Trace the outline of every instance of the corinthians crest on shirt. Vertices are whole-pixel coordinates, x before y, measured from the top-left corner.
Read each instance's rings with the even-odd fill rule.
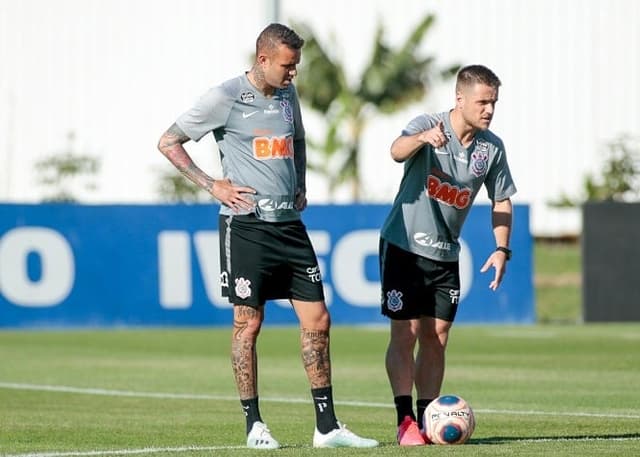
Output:
[[[488,152],[489,144],[483,141],[478,141],[474,150],[471,156],[471,166],[470,166],[472,174],[477,177],[483,176],[488,171],[489,156]]]

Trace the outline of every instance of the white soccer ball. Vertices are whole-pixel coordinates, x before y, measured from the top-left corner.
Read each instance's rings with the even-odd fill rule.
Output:
[[[425,411],[422,425],[428,439],[434,444],[463,444],[470,438],[475,428],[475,417],[472,409],[464,399],[456,395],[442,395],[432,401],[428,406]]]

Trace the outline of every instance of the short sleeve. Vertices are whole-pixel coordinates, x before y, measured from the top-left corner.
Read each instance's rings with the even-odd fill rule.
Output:
[[[485,184],[488,194],[489,199],[493,201],[500,201],[509,198],[516,193],[517,189],[513,181],[507,160],[505,149],[500,141],[500,147],[497,149],[495,159],[489,171]]]
[[[181,115],[176,121],[177,126],[190,138],[195,141],[199,141],[206,134],[225,125],[233,104],[233,99],[226,94],[220,85],[211,89],[199,98],[192,108]]]
[[[422,132],[431,128],[437,124],[437,120],[434,118],[425,114],[423,114],[416,117],[410,121],[402,132],[402,136],[408,136],[416,134]]]

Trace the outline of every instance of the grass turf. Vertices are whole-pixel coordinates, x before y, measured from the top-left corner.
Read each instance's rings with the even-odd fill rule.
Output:
[[[577,242],[568,242],[564,243],[539,241],[534,244],[534,276],[536,311],[538,323],[577,323],[582,321],[581,272],[581,245]]]
[[[356,432],[380,440],[381,447],[374,450],[315,450],[310,445],[314,424],[314,413],[298,350],[298,331],[294,328],[265,327],[259,343],[261,412],[275,436],[285,447],[274,452],[282,456],[315,455],[408,455],[529,456],[546,454],[555,456],[640,455],[640,370],[640,324],[607,325],[457,326],[452,330],[443,393],[456,393],[468,400],[475,410],[478,426],[469,444],[459,446],[401,449],[394,444],[395,414],[383,364],[387,328],[335,327],[331,336],[337,416]],[[35,454],[40,457],[139,454],[201,456],[243,456],[257,453],[244,448],[244,422],[233,383],[229,359],[229,329],[152,329],[45,332],[0,331],[0,455]]]

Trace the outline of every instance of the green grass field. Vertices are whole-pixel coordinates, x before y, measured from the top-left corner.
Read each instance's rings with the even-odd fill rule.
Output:
[[[536,297],[536,307],[538,323],[577,323],[582,321],[581,272],[581,251],[580,244],[576,242],[563,243],[538,241],[534,245],[534,282]]]
[[[534,254],[538,324],[529,326],[455,326],[452,332],[443,392],[463,395],[475,409],[478,426],[468,445],[402,449],[394,445],[395,415],[383,363],[387,339],[387,328],[333,328],[334,392],[339,418],[356,432],[380,440],[381,447],[374,450],[316,450],[310,447],[314,414],[298,351],[297,329],[265,327],[260,342],[260,384],[263,416],[284,447],[272,453],[284,456],[315,455],[364,455],[565,456],[640,455],[640,324],[574,325],[581,321],[580,292],[580,250],[577,244],[536,243]],[[251,451],[244,448],[244,422],[235,390],[229,360],[229,329],[177,329],[62,331],[0,331],[0,452],[1,456],[64,457],[125,455],[220,456],[245,456],[268,451]]]
[[[283,456],[316,455],[364,455],[565,456],[640,455],[640,324],[593,325],[548,325],[522,326],[457,326],[452,330],[444,392],[461,394],[474,407],[478,424],[470,443],[460,446],[432,446],[428,448],[398,448],[394,443],[395,415],[383,365],[387,328],[333,328],[334,391],[338,417],[356,432],[379,439],[382,447],[372,450],[316,450],[311,447],[314,413],[298,350],[298,331],[294,328],[265,327],[260,343],[262,415],[285,448],[270,452]],[[0,453],[5,456],[26,455],[41,457],[129,455],[244,456],[268,451],[251,451],[244,448],[244,420],[237,400],[229,362],[229,329],[153,329],[50,332],[0,331]]]

